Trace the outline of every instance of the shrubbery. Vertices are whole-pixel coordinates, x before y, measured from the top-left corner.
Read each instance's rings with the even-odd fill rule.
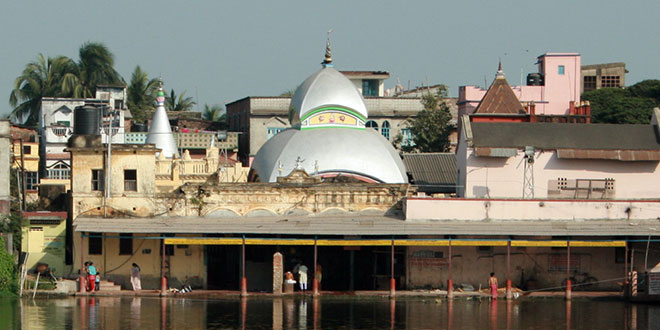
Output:
[[[3,239],[0,235],[0,295],[14,295],[17,293],[18,289],[16,270],[13,259],[5,250],[5,244]]]

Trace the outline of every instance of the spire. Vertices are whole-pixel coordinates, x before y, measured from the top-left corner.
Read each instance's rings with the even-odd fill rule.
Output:
[[[496,74],[496,79],[500,78],[503,79],[505,78],[504,71],[503,73],[501,58],[499,61],[498,70]]]
[[[325,57],[322,63],[323,67],[333,67],[331,53],[330,39],[330,35],[333,30],[331,28],[327,33],[327,39],[326,44]]]
[[[156,103],[157,108],[153,115],[148,135],[147,134],[146,144],[155,144],[156,148],[161,149],[161,154],[168,158],[178,156],[178,152],[165,107],[165,101],[166,95],[162,87],[162,81],[160,81],[159,87],[157,92]]]

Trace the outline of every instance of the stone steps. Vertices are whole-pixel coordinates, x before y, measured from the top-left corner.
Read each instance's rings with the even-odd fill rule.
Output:
[[[99,291],[119,291],[121,290],[121,286],[116,284],[113,282],[106,280],[101,280],[99,283],[100,287]]]

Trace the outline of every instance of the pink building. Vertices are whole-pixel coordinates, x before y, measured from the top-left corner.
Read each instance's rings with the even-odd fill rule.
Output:
[[[534,102],[537,115],[568,115],[572,104],[576,106],[580,104],[581,74],[581,59],[578,53],[547,53],[538,57],[538,73],[532,73],[527,76],[527,86],[512,86],[513,91],[523,105]],[[458,106],[459,116],[473,113],[488,90],[475,86],[460,86],[459,91]]]

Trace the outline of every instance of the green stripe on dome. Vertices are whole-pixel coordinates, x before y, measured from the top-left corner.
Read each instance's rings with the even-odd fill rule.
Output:
[[[320,125],[318,126],[301,126],[300,128],[301,132],[303,130],[325,129],[330,129],[343,128],[352,129],[363,130],[367,129],[365,127],[357,126],[344,126],[334,125],[336,126],[330,125]]]
[[[300,118],[301,123],[302,122],[313,115],[320,112],[324,111],[335,110],[343,112],[346,112],[360,119],[365,122],[367,121],[366,117],[358,113],[353,110],[346,108],[334,106],[329,106],[331,107],[323,107],[306,113],[304,117]]]

